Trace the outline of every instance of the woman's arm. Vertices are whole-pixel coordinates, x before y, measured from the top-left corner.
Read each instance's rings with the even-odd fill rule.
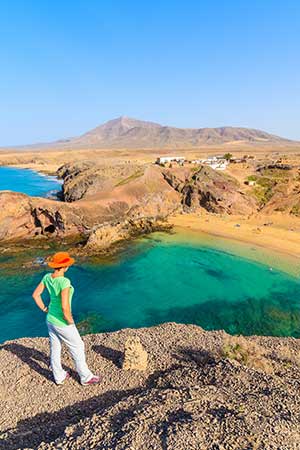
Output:
[[[45,285],[41,282],[37,287],[33,293],[32,296],[35,302],[40,309],[44,312],[48,312],[48,308],[45,305],[41,297],[42,292],[43,293]]]
[[[74,322],[71,311],[70,306],[69,298],[69,294],[70,288],[68,287],[64,289],[61,292],[62,309],[65,320],[67,321],[69,325],[74,324]]]

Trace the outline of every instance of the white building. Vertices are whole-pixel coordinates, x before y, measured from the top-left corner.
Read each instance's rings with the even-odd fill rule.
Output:
[[[218,161],[210,165],[210,167],[211,167],[216,170],[225,170],[227,167],[229,163],[227,160],[218,160]]]
[[[165,157],[158,157],[156,161],[157,164],[162,164],[175,162],[180,163],[184,163],[185,161],[185,157],[179,156],[173,156],[167,157],[167,156]]]
[[[221,158],[218,156],[210,156],[209,158],[203,159],[193,160],[192,163],[195,164],[201,164],[206,165],[210,167],[215,170],[225,170],[227,167],[229,163],[230,162],[224,159],[225,158]]]

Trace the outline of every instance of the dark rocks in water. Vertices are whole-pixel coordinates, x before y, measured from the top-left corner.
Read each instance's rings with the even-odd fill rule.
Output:
[[[45,198],[54,200],[63,201],[63,191],[61,190],[52,190],[47,193]]]
[[[44,266],[48,265],[47,264],[46,258],[42,257],[38,257],[33,261],[33,265]]]
[[[98,251],[105,250],[112,247],[116,243],[130,239],[138,236],[147,234],[156,231],[168,231],[173,227],[165,221],[154,218],[145,217],[147,218],[133,219],[125,219],[124,221],[113,223],[105,223],[97,227],[90,235],[85,248],[88,250]]]
[[[84,335],[93,333],[97,333],[114,330],[118,329],[118,325],[110,320],[106,319],[103,315],[96,313],[92,312],[92,313],[87,312],[83,317],[78,317],[77,327],[81,335]]]
[[[37,268],[47,266],[47,258],[43,257],[35,257],[33,260],[27,261],[22,264],[22,268]]]

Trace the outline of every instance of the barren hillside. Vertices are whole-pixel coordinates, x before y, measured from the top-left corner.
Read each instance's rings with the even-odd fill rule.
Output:
[[[168,126],[163,126],[154,122],[143,121],[123,116],[121,116],[96,127],[80,136],[68,139],[63,139],[52,143],[42,144],[36,144],[30,148],[47,148],[52,147],[64,149],[85,148],[101,148],[105,149],[114,148],[140,149],[155,148],[193,148],[205,145],[220,145],[226,143],[259,145],[266,144],[289,144],[293,142],[287,139],[267,133],[267,132],[255,129],[227,126],[215,128],[179,128]]]

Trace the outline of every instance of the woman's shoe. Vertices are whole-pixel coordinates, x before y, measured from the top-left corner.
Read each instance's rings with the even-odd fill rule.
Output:
[[[88,385],[98,384],[100,381],[100,377],[98,376],[93,376],[91,379],[86,382],[84,382],[80,383],[84,386],[90,386]]]
[[[55,383],[58,385],[63,385],[66,380],[70,378],[70,373],[68,372],[66,372],[66,376],[65,376],[64,380],[63,380],[60,382]]]

